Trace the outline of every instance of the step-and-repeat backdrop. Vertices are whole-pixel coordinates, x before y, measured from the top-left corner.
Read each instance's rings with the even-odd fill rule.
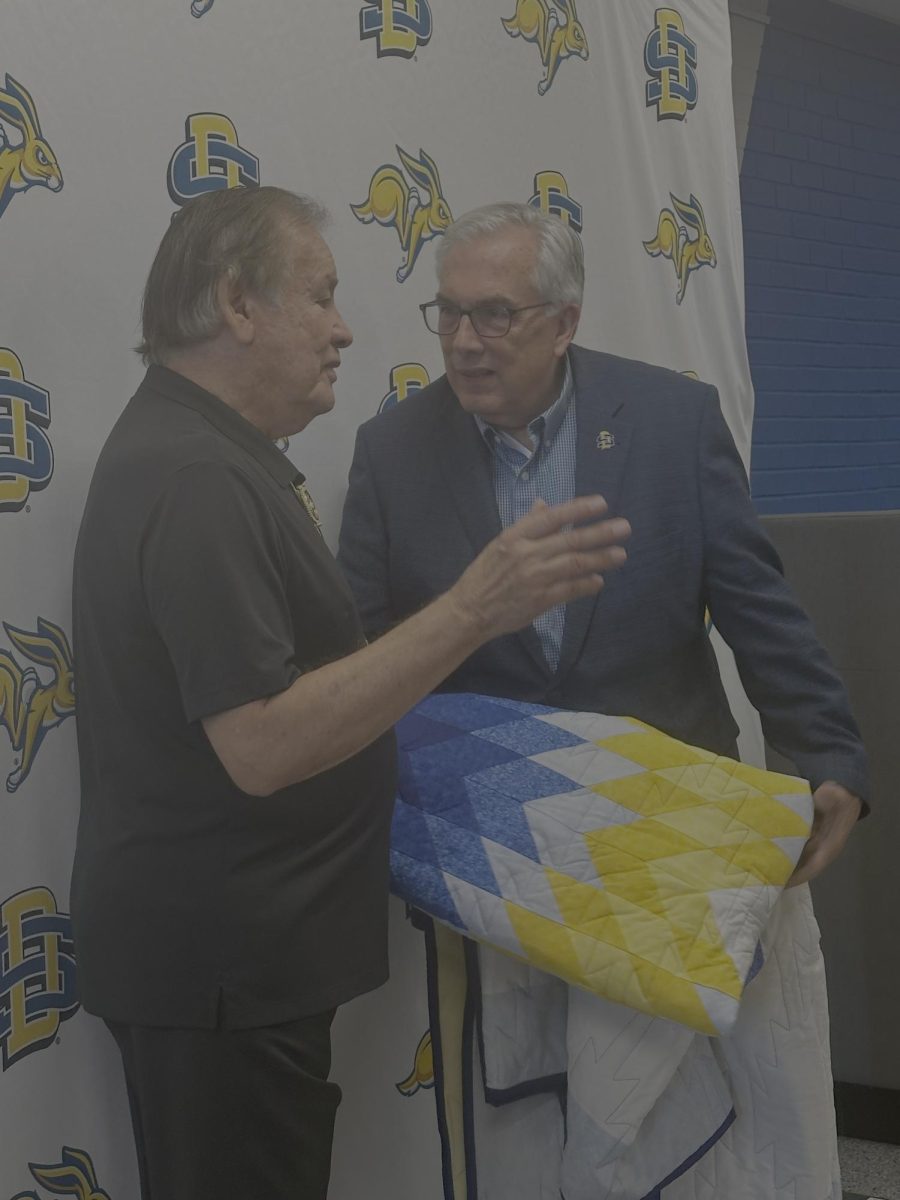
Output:
[[[433,248],[455,215],[495,199],[527,200],[577,229],[584,242],[588,276],[580,343],[690,372],[717,385],[737,443],[747,456],[753,403],[743,337],[743,281],[727,0],[677,0],[675,8],[631,0],[192,0],[6,0],[0,22],[0,1055],[0,1200],[72,1195],[97,1200],[134,1200],[137,1182],[123,1082],[111,1040],[100,1022],[80,1010],[68,905],[70,866],[78,806],[74,714],[79,701],[70,640],[69,578],[75,533],[96,453],[143,371],[135,354],[140,292],[155,249],[173,211],[206,189],[267,183],[311,193],[333,213],[329,234],[341,278],[338,302],[356,337],[341,372],[337,409],[295,438],[287,451],[308,477],[332,544],[336,537],[355,427],[382,407],[406,402],[441,371],[438,341],[424,329],[416,306],[434,295]],[[345,1089],[335,1152],[333,1197],[437,1200],[440,1187],[421,947],[398,905],[392,922],[393,974],[389,986],[346,1007],[336,1023],[335,1076]],[[745,752],[759,753],[759,735],[742,704]]]

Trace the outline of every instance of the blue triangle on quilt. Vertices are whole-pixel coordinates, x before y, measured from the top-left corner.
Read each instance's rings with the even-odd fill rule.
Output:
[[[518,761],[520,757],[516,753],[496,744],[467,733],[431,745],[409,750],[401,744],[401,756],[406,758],[413,777],[429,800],[429,808],[433,797],[440,798],[445,789],[452,786],[457,778],[473,775],[480,771],[500,765]]]
[[[540,856],[524,808],[524,802],[518,797],[486,785],[478,778],[463,780],[469,802],[476,821],[478,831],[483,837],[496,842],[536,862],[540,862]]]
[[[444,872],[496,896],[502,895],[493,869],[487,855],[480,835],[473,830],[462,829],[455,824],[450,824],[439,817],[426,814],[425,819],[432,836],[437,861]]]
[[[501,791],[517,796],[523,803],[576,791],[582,790],[582,784],[535,761],[511,756],[511,760],[487,767],[478,773],[477,780]]]
[[[457,726],[423,715],[417,709],[403,716],[396,728],[399,745],[406,751],[433,744],[456,737],[459,732]]]
[[[398,799],[393,815],[392,836],[394,846],[403,845],[405,851],[391,850],[391,891],[408,901],[414,896],[417,904],[423,906],[438,919],[448,922],[464,932],[467,927],[460,917],[445,881],[443,871],[439,862],[428,820],[422,812]]]
[[[464,712],[456,693],[435,693],[428,697],[417,706],[417,711],[440,721],[445,721],[464,731],[488,728],[521,719],[523,713],[546,711],[538,706],[467,694]],[[402,729],[405,718],[399,724],[398,729]]]
[[[529,757],[552,750],[565,749],[585,744],[585,739],[565,729],[534,717],[526,716],[515,721],[498,726],[473,731],[474,735],[514,750],[524,757]]]

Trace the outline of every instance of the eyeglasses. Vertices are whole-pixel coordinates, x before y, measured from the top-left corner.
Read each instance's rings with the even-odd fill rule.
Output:
[[[433,333],[444,336],[454,334],[458,329],[463,316],[468,316],[476,333],[483,337],[501,337],[507,334],[511,328],[513,316],[520,312],[547,306],[551,302],[546,302],[515,308],[497,304],[488,304],[465,308],[444,301],[436,300],[419,306],[427,328]]]

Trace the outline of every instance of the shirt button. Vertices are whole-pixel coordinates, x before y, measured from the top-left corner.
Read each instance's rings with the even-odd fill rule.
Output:
[[[522,479],[526,481],[529,479],[529,473],[528,469],[523,469],[520,474]]]

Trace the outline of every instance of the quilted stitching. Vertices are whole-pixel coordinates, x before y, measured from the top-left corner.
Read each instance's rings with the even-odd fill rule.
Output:
[[[760,967],[759,936],[809,834],[813,804],[805,781],[756,769],[679,742],[633,719],[559,710],[471,694],[430,696],[399,724],[400,782],[392,838],[392,888],[399,896],[448,924],[576,985],[649,1014],[671,1018],[705,1034],[724,1034],[732,1029],[743,988]]]

